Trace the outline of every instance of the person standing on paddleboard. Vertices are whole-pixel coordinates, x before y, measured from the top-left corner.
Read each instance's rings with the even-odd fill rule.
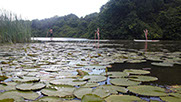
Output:
[[[50,36],[50,40],[52,40],[53,34],[53,29],[52,28],[47,32],[47,36],[48,34]]]

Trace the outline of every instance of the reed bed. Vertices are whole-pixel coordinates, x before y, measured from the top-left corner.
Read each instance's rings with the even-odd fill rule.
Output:
[[[6,10],[4,10],[0,9],[0,43],[4,43],[8,42],[13,43],[25,42],[29,42],[31,37],[31,21],[26,21],[24,20],[20,17],[13,13]]]

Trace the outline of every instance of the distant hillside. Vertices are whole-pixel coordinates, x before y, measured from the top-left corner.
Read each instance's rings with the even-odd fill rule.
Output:
[[[48,29],[53,28],[54,32],[54,36],[61,37],[76,37],[93,38],[96,28],[99,27],[102,40],[103,39],[144,39],[144,35],[143,30],[148,28],[149,32],[148,37],[150,39],[159,39],[172,40],[176,39],[177,40],[181,40],[181,0],[111,0],[101,7],[99,13],[93,13],[79,19],[76,15],[72,14],[60,17],[56,16],[51,18],[40,20],[32,20],[32,30],[33,36],[46,36]]]

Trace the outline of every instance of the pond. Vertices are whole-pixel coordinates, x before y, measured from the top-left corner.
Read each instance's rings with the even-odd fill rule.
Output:
[[[144,42],[136,42],[128,40],[104,40],[96,41],[88,39],[81,39],[65,38],[50,40],[49,38],[39,42],[9,45],[9,44],[0,45],[0,67],[1,69],[0,74],[1,78],[0,88],[1,92],[0,96],[0,100],[8,101],[32,101],[65,102],[88,102],[87,100],[98,102],[130,102],[135,101],[140,102],[162,102],[166,101],[171,102],[179,102],[181,99],[181,59],[181,41],[176,41]]]

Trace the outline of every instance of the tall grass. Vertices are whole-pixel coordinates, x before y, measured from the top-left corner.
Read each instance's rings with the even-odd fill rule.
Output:
[[[6,10],[0,9],[0,43],[10,42],[11,43],[26,42],[30,41],[31,35],[31,23],[30,21],[26,21],[22,19],[15,14]]]

